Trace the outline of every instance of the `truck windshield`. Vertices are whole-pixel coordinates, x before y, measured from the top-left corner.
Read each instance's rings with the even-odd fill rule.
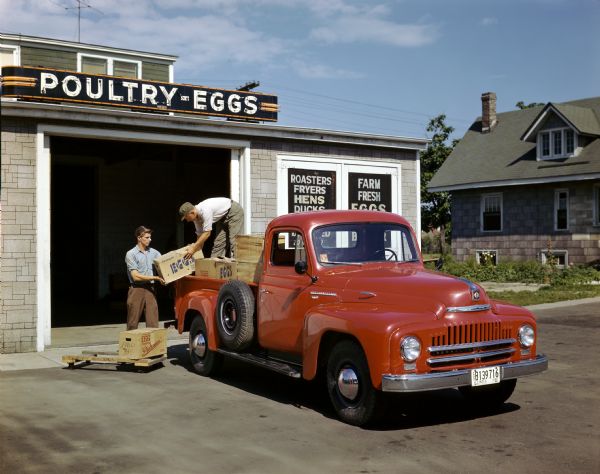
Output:
[[[411,262],[418,261],[418,253],[410,231],[406,226],[390,223],[348,223],[319,227],[313,231],[313,241],[317,258],[321,264],[357,264],[378,261]]]

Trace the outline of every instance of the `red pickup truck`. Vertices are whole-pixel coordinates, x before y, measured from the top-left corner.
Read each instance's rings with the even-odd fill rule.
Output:
[[[224,357],[233,357],[293,377],[310,380],[323,373],[330,400],[340,420],[355,425],[365,425],[380,415],[385,392],[420,392],[455,387],[477,407],[490,407],[504,403],[512,395],[517,378],[547,370],[547,357],[536,354],[537,330],[534,315],[527,309],[489,299],[482,287],[470,281],[425,269],[414,232],[405,219],[393,213],[351,210],[347,211],[319,211],[284,215],[274,219],[266,228],[262,267],[258,282],[230,281],[188,276],[176,281],[175,307],[179,332],[189,331],[189,352],[194,369],[207,377],[218,370]]]

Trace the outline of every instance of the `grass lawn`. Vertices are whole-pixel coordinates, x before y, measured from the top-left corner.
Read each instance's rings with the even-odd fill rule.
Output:
[[[576,286],[544,287],[537,291],[521,291],[487,292],[490,298],[504,301],[523,306],[569,300],[573,300],[600,296],[600,285],[578,285]]]

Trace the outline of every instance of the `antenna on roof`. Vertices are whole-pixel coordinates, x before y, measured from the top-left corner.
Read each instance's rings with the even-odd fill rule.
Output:
[[[65,10],[70,10],[77,9],[78,11],[78,42],[81,42],[81,11],[82,7],[85,8],[89,8],[96,11],[101,14],[103,15],[104,13],[83,0],[73,0],[77,2],[77,6],[73,7],[65,7],[64,6]]]

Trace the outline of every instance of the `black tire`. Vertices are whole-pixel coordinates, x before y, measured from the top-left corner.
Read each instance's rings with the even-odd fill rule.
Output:
[[[326,376],[326,381],[328,393],[333,406],[339,418],[346,423],[357,426],[361,426],[377,420],[384,411],[382,394],[373,387],[371,380],[368,364],[362,348],[354,341],[347,340],[338,343],[333,348],[327,361]],[[344,383],[344,380],[351,381],[353,383]]]
[[[516,387],[517,379],[512,379],[503,381],[498,384],[489,385],[478,387],[464,386],[458,388],[461,393],[470,407],[479,410],[492,409],[497,408],[509,399]]]
[[[237,280],[231,280],[223,285],[220,290],[217,303],[216,316],[218,333],[221,340],[226,347],[231,350],[240,352],[247,348],[253,341],[254,335],[254,318],[255,300],[254,295],[251,289],[245,282]]]
[[[189,333],[189,352],[192,365],[195,371],[201,375],[208,376],[216,374],[221,368],[223,361],[222,355],[208,349],[206,326],[203,317],[198,314],[192,322]]]

